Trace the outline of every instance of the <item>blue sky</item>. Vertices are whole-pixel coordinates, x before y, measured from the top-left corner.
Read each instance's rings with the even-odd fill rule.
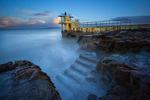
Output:
[[[0,27],[6,27],[15,25],[18,26],[45,26],[54,26],[53,21],[57,16],[63,12],[68,12],[74,16],[74,17],[79,19],[82,21],[105,20],[110,18],[126,16],[149,16],[150,14],[150,0],[0,0]]]

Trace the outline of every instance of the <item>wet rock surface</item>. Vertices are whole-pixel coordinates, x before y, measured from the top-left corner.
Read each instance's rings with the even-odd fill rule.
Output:
[[[84,35],[79,37],[78,42],[80,45],[81,49],[85,49],[86,51],[86,49],[93,50],[98,48],[100,35]]]
[[[81,48],[88,49],[96,49],[98,48],[105,51],[110,52],[129,52],[127,51],[137,52],[141,50],[142,49],[147,50],[145,51],[150,51],[150,31],[148,30],[128,30],[124,31],[117,31],[105,32],[101,33],[98,35],[86,35],[80,36],[79,41],[79,42],[81,46]]]
[[[92,32],[83,32],[79,31],[73,32],[74,31],[70,32],[62,32],[62,36],[67,37],[77,37],[77,38],[84,35],[89,35],[94,33]]]
[[[60,97],[49,77],[43,72],[41,70],[38,66],[28,61],[18,61],[14,62],[10,62],[3,64],[0,65],[0,100],[60,100]]]
[[[97,66],[97,70],[103,73],[103,79],[107,84],[111,84],[112,85],[110,90],[109,90],[105,96],[101,97],[100,96],[100,100],[150,100],[150,76],[149,71],[143,70],[136,66],[130,63],[123,62],[119,60],[117,60],[112,57],[104,57],[99,63]],[[150,70],[150,69],[146,67],[147,70]],[[145,66],[141,66],[143,67]],[[144,69],[146,68],[142,68]]]
[[[95,34],[87,35],[80,36],[78,41],[82,49],[91,50],[97,50],[100,52],[104,52],[98,56],[101,56],[102,58],[98,60],[100,61],[99,62],[96,68],[99,72],[102,77],[101,81],[110,88],[107,92],[106,95],[99,98],[101,100],[150,100],[150,48],[150,30],[139,29],[137,30],[126,30],[118,31],[104,32],[99,34]],[[90,95],[88,99],[91,98],[96,100],[96,97]]]

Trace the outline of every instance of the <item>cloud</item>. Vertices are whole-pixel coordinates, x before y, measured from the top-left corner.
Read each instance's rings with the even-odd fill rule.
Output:
[[[27,9],[18,9],[16,10],[18,14],[19,13],[23,15],[30,16],[51,16],[49,15],[53,12],[49,11],[44,11],[38,12],[33,10]]]
[[[0,16],[0,28],[15,27],[13,26],[18,27],[22,27],[26,26],[24,27],[33,26],[48,26],[50,27],[51,25],[58,26],[56,25],[58,20],[59,19],[55,19],[53,22],[53,15],[51,11],[36,12],[32,10],[22,9],[21,10],[17,9],[18,15],[14,17],[8,16],[10,17],[6,16]]]
[[[21,10],[17,10],[20,14],[19,15],[20,17],[23,17],[24,19],[29,19],[30,21],[35,21],[35,18],[36,20],[40,20],[38,22],[44,22],[44,21],[47,21],[47,22],[52,20],[52,17],[53,17],[53,12],[52,11],[40,11],[40,12],[34,11],[34,10],[29,10],[29,9],[21,9]],[[32,20],[31,19],[32,19]],[[34,20],[33,20],[34,19]],[[41,20],[42,20],[42,21]]]
[[[119,17],[111,19],[114,21],[130,22],[136,24],[150,24],[150,16],[130,16],[128,17]]]
[[[17,18],[9,17],[0,17],[0,28],[4,28],[18,26],[31,26],[29,25],[35,26],[33,25],[37,26],[35,25],[42,25],[47,24],[49,23],[45,20],[37,18],[32,18],[25,20]]]
[[[42,24],[46,24],[48,22],[46,20],[34,18],[30,18],[27,22],[27,24],[32,25]]]
[[[40,12],[32,14],[35,16],[50,16],[50,13],[52,12],[48,11],[43,11],[45,12]]]
[[[13,26],[20,25],[18,24],[22,23],[22,21],[16,18],[10,17],[0,17],[0,28]]]

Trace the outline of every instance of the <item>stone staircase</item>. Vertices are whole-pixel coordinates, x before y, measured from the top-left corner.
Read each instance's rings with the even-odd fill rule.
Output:
[[[90,94],[94,94],[98,96],[101,96],[105,94],[105,90],[102,85],[101,85],[99,80],[100,76],[95,70],[95,68],[97,64],[98,61],[97,58],[89,55],[80,55],[78,59],[67,69],[62,73],[56,76],[55,80],[54,81],[56,87],[61,96],[62,100],[87,100],[87,96]]]

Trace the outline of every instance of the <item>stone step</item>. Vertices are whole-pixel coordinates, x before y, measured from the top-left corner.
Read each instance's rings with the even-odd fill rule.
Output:
[[[86,76],[87,74],[90,70],[85,68],[78,64],[73,63],[75,64],[71,65],[71,67],[69,69],[72,71],[74,71],[78,74],[82,76]]]
[[[78,59],[74,62],[76,63],[83,67],[87,69],[92,70],[96,67],[96,64],[86,62],[80,59]]]
[[[63,75],[64,75],[68,77],[74,81],[78,84],[82,81],[84,80],[84,76],[79,74],[74,71],[70,70],[72,69],[68,69],[64,71]]]
[[[79,58],[89,61],[95,63],[99,62],[98,61],[96,57],[88,56],[84,55],[80,55]]]
[[[87,64],[88,65],[96,66],[94,65],[98,64],[94,62],[84,58],[80,57],[76,60],[78,60],[82,61],[82,62]]]
[[[62,73],[60,75],[56,76],[56,82],[58,90],[62,96],[62,100],[76,100],[80,99],[84,100],[87,99],[88,93],[89,95],[92,91],[93,93],[95,92],[99,90],[99,89],[96,88],[94,84],[94,87],[93,84],[88,82],[87,78],[91,71],[94,70],[97,64],[97,62],[96,58],[89,57],[85,56],[80,56],[71,66]],[[89,88],[86,87],[88,86]],[[80,94],[79,92],[80,90]],[[75,97],[77,98],[74,98]]]

